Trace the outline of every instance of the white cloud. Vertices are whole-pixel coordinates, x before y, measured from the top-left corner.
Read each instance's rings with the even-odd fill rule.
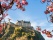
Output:
[[[36,22],[31,22],[31,27],[32,25],[35,29],[37,25],[37,23]]]
[[[17,13],[20,20],[24,20],[28,21],[32,18],[26,14],[18,13],[20,14]]]
[[[47,36],[43,37],[46,39],[44,40],[53,40],[53,38],[48,38]]]
[[[12,19],[11,20],[11,22],[15,23],[17,21],[14,21],[9,15],[7,16],[3,19],[4,22],[4,19],[7,23],[8,22],[8,18]]]
[[[47,30],[52,31],[53,29],[53,27],[48,27]]]
[[[53,26],[53,24],[49,25],[52,26]]]
[[[52,38],[47,37],[46,35],[41,33],[45,40],[53,40],[53,36]]]
[[[40,22],[39,26],[45,26],[46,24],[45,20],[44,22]]]

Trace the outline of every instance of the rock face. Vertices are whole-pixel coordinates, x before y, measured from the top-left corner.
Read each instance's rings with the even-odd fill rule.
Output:
[[[41,34],[41,33],[35,30],[28,27],[24,27],[16,25],[7,25],[5,29],[5,32],[3,36],[2,35],[2,40],[45,40]]]

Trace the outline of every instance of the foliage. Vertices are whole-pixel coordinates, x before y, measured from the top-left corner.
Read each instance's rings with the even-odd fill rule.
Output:
[[[42,36],[38,31],[35,30],[27,27],[17,26],[15,24],[14,26],[10,25],[9,28],[8,27],[4,30],[8,32],[5,32],[5,34],[3,35],[2,40],[16,40],[19,39],[19,40],[44,40],[44,38]],[[7,28],[8,28],[8,29]],[[7,29],[7,30],[6,29]],[[7,30],[8,30],[8,31]]]

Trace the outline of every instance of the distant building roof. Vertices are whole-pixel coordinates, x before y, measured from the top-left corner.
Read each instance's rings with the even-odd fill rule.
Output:
[[[23,21],[25,23],[30,23],[30,21],[26,21],[20,20],[22,21],[17,21],[21,23]]]
[[[20,22],[22,21],[17,21]]]
[[[24,21],[24,23],[30,23],[30,21]]]

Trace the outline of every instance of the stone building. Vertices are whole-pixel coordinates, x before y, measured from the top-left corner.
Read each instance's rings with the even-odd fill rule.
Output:
[[[20,26],[27,27],[27,26],[30,27],[31,25],[30,21],[26,21],[20,20],[22,21],[17,21],[17,23],[16,24]]]
[[[18,19],[16,25],[24,27],[27,27],[33,29],[33,27],[31,25],[30,21],[25,21],[21,20],[20,22]]]

